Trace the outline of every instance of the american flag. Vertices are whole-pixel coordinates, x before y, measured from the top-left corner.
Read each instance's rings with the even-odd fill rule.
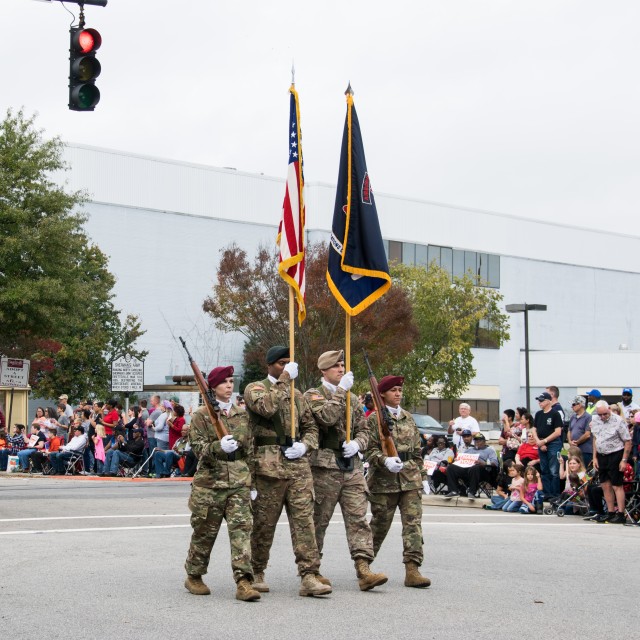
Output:
[[[306,316],[305,297],[305,228],[304,182],[298,95],[292,84],[290,93],[289,157],[286,190],[283,205],[282,216],[279,227],[277,241],[279,248],[279,258],[278,271],[282,278],[293,288],[298,306],[298,321],[301,325]]]

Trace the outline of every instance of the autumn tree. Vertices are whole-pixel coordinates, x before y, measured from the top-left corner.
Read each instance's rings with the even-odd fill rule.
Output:
[[[476,374],[473,364],[472,348],[479,338],[490,341],[497,348],[509,339],[507,316],[500,309],[501,295],[496,289],[480,286],[471,274],[451,279],[451,275],[444,269],[433,263],[429,267],[394,264],[391,271],[394,283],[406,293],[413,310],[413,318],[419,333],[412,350],[403,357],[400,370],[405,377],[404,392],[404,401],[407,406],[417,403],[436,391],[442,397],[451,399],[460,397]]]
[[[123,324],[112,302],[115,279],[108,269],[108,259],[88,238],[83,227],[85,219],[79,208],[88,200],[85,193],[69,191],[51,178],[53,173],[67,170],[62,158],[63,144],[58,138],[45,139],[42,132],[35,127],[34,118],[27,118],[22,111],[15,113],[9,110],[0,126],[0,353],[32,360],[31,383],[38,395],[52,398],[65,391],[72,402],[89,395],[106,395],[110,379],[109,360],[125,347],[138,358],[147,354],[135,350],[135,341],[143,332],[136,317],[128,315]]]
[[[246,252],[234,244],[222,250],[213,295],[204,301],[203,308],[214,320],[218,329],[225,331],[239,331],[247,337],[244,353],[245,369],[260,377],[265,375],[265,355],[268,348],[276,344],[288,345],[288,287],[277,272],[277,252],[265,247],[260,247],[251,263]],[[366,375],[361,348],[366,348],[378,376],[397,370],[402,357],[410,352],[418,335],[407,295],[401,287],[392,287],[388,293],[368,309],[351,320],[351,367],[356,377],[357,384],[354,390],[366,391]],[[307,316],[301,327],[296,327],[295,359],[300,365],[298,388],[305,389],[317,384],[320,376],[317,366],[317,358],[323,351],[345,348],[345,314],[329,290],[326,282],[327,246],[319,243],[308,246],[306,257],[306,294]],[[251,381],[246,375],[243,384]]]

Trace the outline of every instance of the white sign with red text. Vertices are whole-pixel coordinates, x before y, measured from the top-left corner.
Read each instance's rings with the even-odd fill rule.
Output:
[[[453,464],[460,467],[464,468],[468,468],[473,466],[479,458],[479,454],[460,453],[456,458]]]
[[[424,467],[427,471],[428,476],[432,476],[434,472],[438,466],[439,463],[431,460],[424,460]]]

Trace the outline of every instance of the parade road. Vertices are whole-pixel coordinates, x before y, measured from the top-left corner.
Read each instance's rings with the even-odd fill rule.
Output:
[[[191,534],[188,508],[189,482],[164,481],[136,482],[116,480],[1,476],[0,481],[0,543],[3,551],[0,573],[0,617],[6,638],[161,639],[357,639],[433,638],[514,639],[635,637],[636,595],[640,590],[637,560],[640,549],[640,527],[586,523],[579,517],[531,516],[471,509],[424,506],[425,558],[422,572],[433,580],[431,588],[424,590],[404,588],[399,517],[395,522],[372,568],[390,576],[387,584],[367,593],[360,592],[348,552],[340,510],[336,511],[326,537],[321,573],[333,581],[333,594],[323,598],[303,598],[298,595],[299,586],[286,517],[280,520],[266,577],[272,591],[255,604],[235,601],[227,534],[224,527],[213,550],[207,581],[213,595],[196,597],[184,590],[184,562]]]

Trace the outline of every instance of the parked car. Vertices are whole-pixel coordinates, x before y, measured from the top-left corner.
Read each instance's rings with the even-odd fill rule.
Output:
[[[421,436],[421,443],[423,447],[426,443],[426,440],[431,436],[435,436],[444,435],[447,439],[448,443],[451,444],[452,440],[452,436],[447,433],[448,427],[442,425],[429,415],[425,414],[416,414],[412,414]]]

